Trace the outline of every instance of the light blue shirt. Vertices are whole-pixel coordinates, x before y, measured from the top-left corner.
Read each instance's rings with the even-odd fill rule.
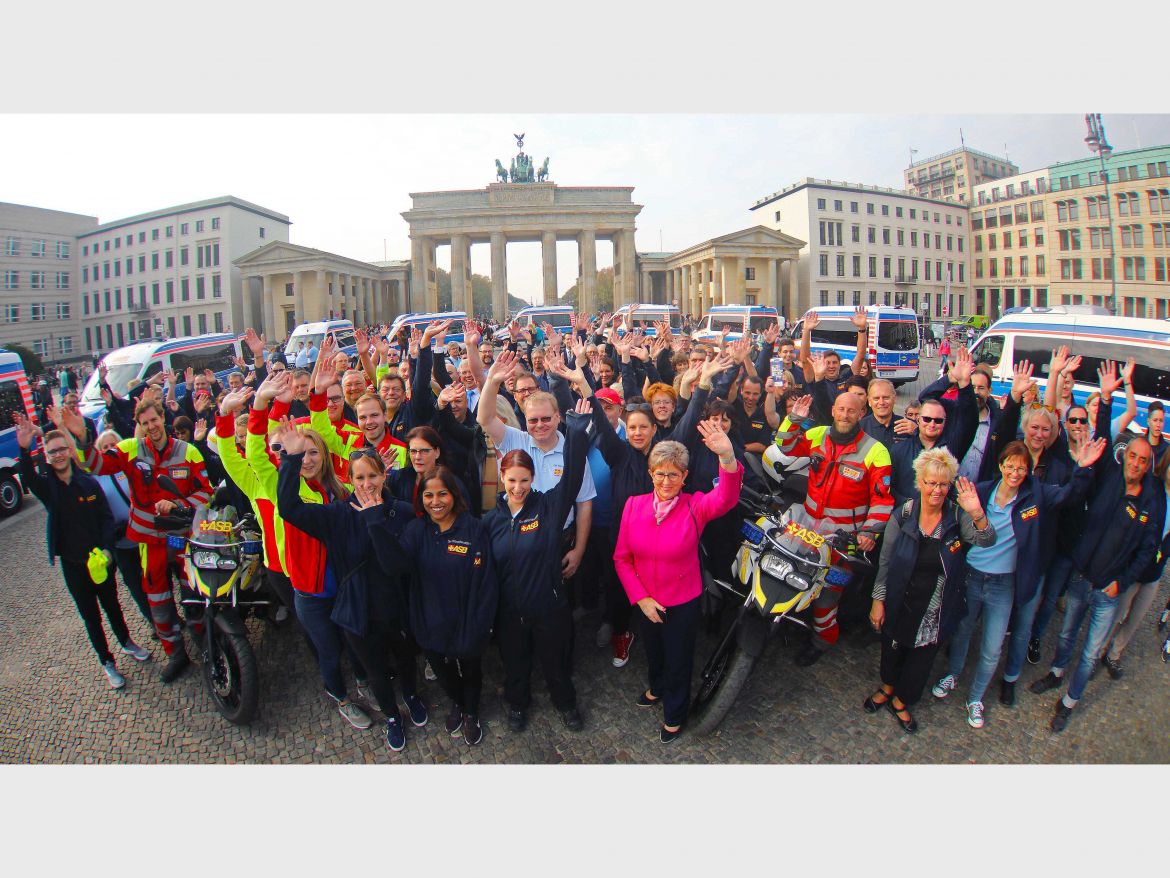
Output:
[[[536,469],[533,486],[536,490],[547,492],[559,483],[564,469],[564,457],[565,435],[558,432],[557,444],[552,450],[545,452],[536,444],[528,433],[506,425],[502,441],[497,447],[501,456],[513,450],[525,450],[531,457]],[[582,483],[575,502],[582,502],[594,499],[597,493],[588,462],[586,462]],[[575,519],[575,510],[571,510],[565,524],[565,528],[569,527]]]
[[[1002,507],[996,504],[996,497],[1000,483],[998,481],[993,489],[985,510],[990,524],[995,529],[996,543],[988,547],[974,547],[969,550],[967,560],[971,567],[984,573],[991,574],[1013,573],[1016,569],[1017,551],[1017,543],[1011,519],[1012,510],[1018,499],[1018,494]]]

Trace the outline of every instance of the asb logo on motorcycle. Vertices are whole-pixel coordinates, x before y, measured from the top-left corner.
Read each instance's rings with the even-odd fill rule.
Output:
[[[785,530],[788,534],[804,542],[811,547],[819,549],[825,543],[825,538],[818,534],[801,526],[794,522],[790,522]]]

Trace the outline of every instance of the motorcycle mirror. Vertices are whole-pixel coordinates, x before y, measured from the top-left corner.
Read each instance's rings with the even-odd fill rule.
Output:
[[[185,496],[176,483],[167,475],[163,473],[160,473],[155,475],[155,481],[162,489],[180,499],[185,501]]]

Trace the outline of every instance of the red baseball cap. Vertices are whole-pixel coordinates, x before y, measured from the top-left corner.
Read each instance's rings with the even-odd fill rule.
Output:
[[[618,393],[612,388],[606,387],[596,391],[594,395],[600,400],[615,405],[622,405],[622,400]]]

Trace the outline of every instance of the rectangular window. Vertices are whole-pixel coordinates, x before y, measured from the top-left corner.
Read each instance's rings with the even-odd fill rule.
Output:
[[[165,226],[165,237],[169,239],[169,238],[173,238],[174,234],[174,226]]]
[[[221,275],[217,274],[212,275],[212,292],[213,298],[221,298],[222,296]],[[754,279],[754,272],[752,279]]]
[[[45,305],[42,303],[37,303],[35,302],[30,304],[31,320],[34,321],[43,321],[45,318]]]
[[[33,257],[43,258],[46,254],[46,242],[43,240],[33,240],[31,246],[31,251],[30,255]]]
[[[122,307],[121,298],[121,288],[115,288],[114,293],[114,303],[116,311],[120,311]]]
[[[156,228],[151,230],[151,241],[155,241],[159,240],[160,235],[159,234],[159,229]]]
[[[116,259],[113,263],[113,276],[116,278],[121,276],[121,261]]]
[[[70,273],[66,271],[58,271],[56,274],[56,289],[61,290],[68,290],[70,287]]]
[[[36,290],[43,290],[45,287],[45,272],[41,271],[32,271],[30,274],[30,288]]]
[[[883,261],[883,277],[887,279],[891,278],[892,274],[892,259],[889,257],[885,257]]]
[[[870,256],[868,259],[868,274],[872,279],[877,277],[877,256]]]
[[[910,234],[911,242],[912,247],[918,247],[918,232],[912,230]],[[901,236],[901,232],[899,232],[899,239]],[[900,239],[899,241],[900,245],[902,243]]]
[[[19,285],[19,271],[15,270],[5,270],[4,275],[4,289],[9,290],[17,289]]]
[[[5,303],[4,307],[5,313],[5,320],[9,323],[15,323],[20,322],[20,308],[19,304],[13,303]]]
[[[904,236],[904,230],[898,229],[896,232],[896,238],[898,246],[904,246],[905,239]]]
[[[151,253],[151,269],[156,271],[159,267],[159,256],[158,252]]]
[[[211,220],[211,230],[219,230],[220,226],[220,219],[217,217],[213,217]]]
[[[201,275],[196,278],[196,298],[199,300],[205,299],[205,278]]]
[[[895,206],[895,214],[896,218],[903,218],[903,208],[900,206]]]
[[[146,270],[146,257],[144,254],[138,256],[138,269],[139,273],[144,273]]]
[[[1021,255],[1019,258],[1019,263],[1020,269],[1019,273],[1021,277],[1027,277],[1029,273],[1029,257],[1025,255]]]
[[[851,228],[851,239],[853,243],[860,243],[860,225],[854,224]]]
[[[839,212],[843,210],[843,200],[834,200],[834,210]]]
[[[56,305],[56,318],[59,320],[69,320],[71,317],[71,305],[67,302],[58,302]]]
[[[182,278],[180,282],[180,287],[181,293],[180,297],[181,301],[189,301],[190,297],[190,283],[188,278]]]
[[[870,226],[867,231],[867,237],[868,243],[876,244],[876,227]]]
[[[174,250],[166,250],[165,253],[165,268],[172,268],[174,264]]]
[[[207,319],[206,314],[201,313],[197,315],[198,323],[198,330],[200,335],[207,334]]]
[[[855,201],[850,202],[850,211],[853,213],[859,213],[859,203]]]
[[[259,238],[264,239],[266,236],[266,232],[264,227],[259,227]]]
[[[152,304],[156,305],[160,305],[160,285],[157,281],[152,283],[151,287],[152,297],[151,295]]]
[[[196,255],[197,259],[196,263],[196,267],[200,269],[204,268],[204,248],[201,244],[196,247]]]
[[[189,262],[189,249],[186,247],[180,247],[179,254],[180,266],[187,266]]]
[[[852,255],[852,263],[853,277],[861,277],[861,255]]]
[[[189,223],[181,223],[180,226],[180,235],[185,236],[189,234]]]
[[[881,205],[881,216],[889,216],[889,205]]]
[[[216,311],[214,317],[214,331],[218,333],[223,332],[224,330],[223,312]]]
[[[182,317],[183,331],[184,336],[188,336],[192,335],[192,321],[190,315],[185,315]]]
[[[817,210],[826,210],[826,199],[822,198],[817,198]]]
[[[66,241],[60,241],[56,243],[56,248],[57,258],[62,259],[66,259],[70,257],[70,243]]]
[[[890,234],[890,228],[884,228],[882,232],[883,244],[888,245],[891,243]]]
[[[842,253],[836,256],[836,276],[841,277],[845,277],[845,257]]]
[[[756,280],[756,269],[753,267],[745,267],[745,280]]]
[[[195,229],[196,233],[200,233],[204,231],[205,221],[201,220],[197,220],[195,224]]]
[[[127,257],[125,261],[125,272],[127,276],[132,275],[133,273],[133,257]]]
[[[820,276],[828,276],[828,255],[823,253],[819,255],[819,272]]]
[[[875,213],[874,207],[874,203],[867,203],[866,210],[867,214],[872,215]]]
[[[166,283],[166,303],[171,304],[175,302],[174,293],[174,281],[169,279]],[[172,328],[172,334],[173,332],[173,326]]]

